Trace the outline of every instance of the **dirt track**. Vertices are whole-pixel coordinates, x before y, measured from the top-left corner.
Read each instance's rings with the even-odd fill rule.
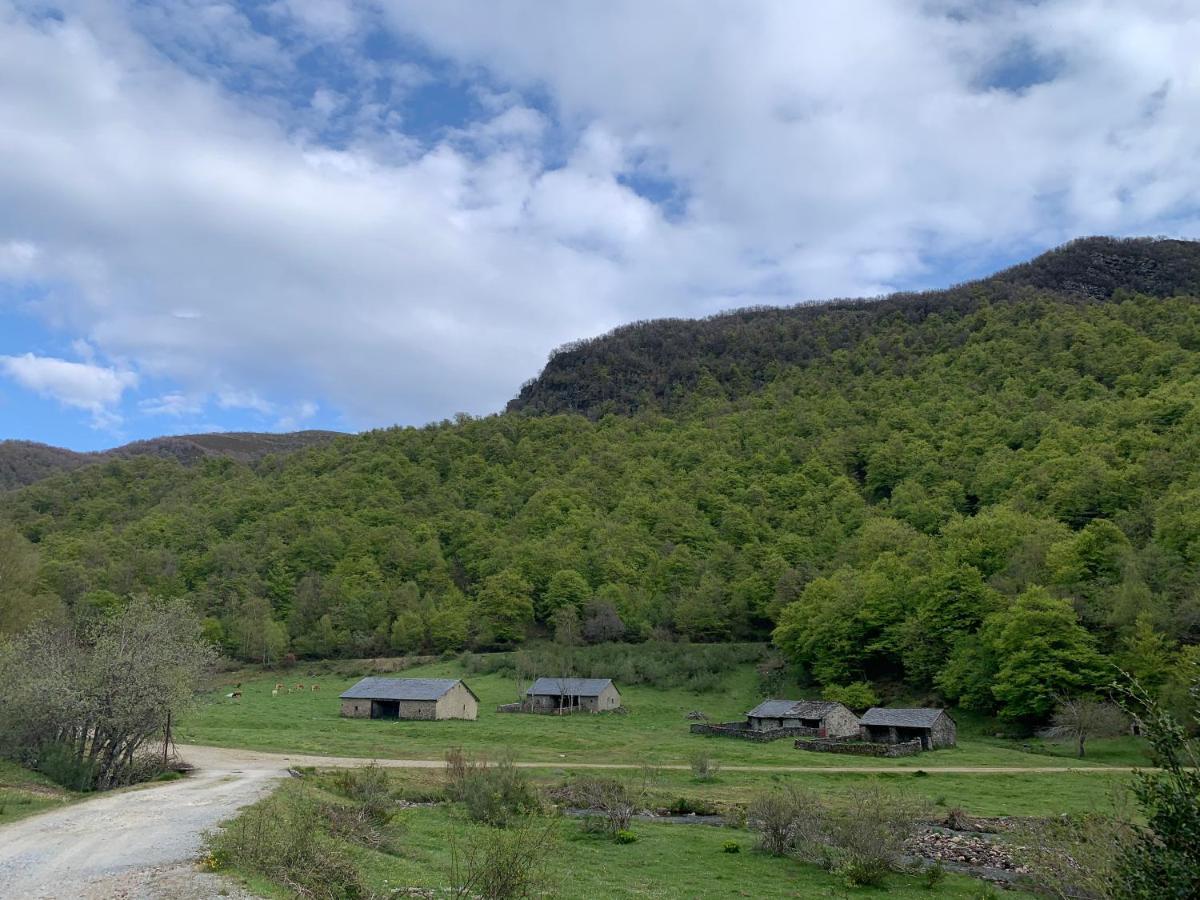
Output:
[[[0,899],[25,900],[123,898],[127,900],[199,900],[216,896],[245,897],[237,889],[214,876],[197,872],[193,866],[203,833],[262,795],[292,767],[348,767],[366,764],[367,759],[272,753],[181,744],[180,755],[198,770],[185,780],[112,793],[0,827]],[[926,768],[929,773],[992,775],[1077,772],[1116,773],[1133,771],[1123,767],[996,767],[942,766]],[[918,766],[727,766],[726,771],[828,774],[863,773],[914,773]],[[516,765],[527,768],[638,769],[634,764],[520,762]],[[441,759],[380,759],[378,763],[386,767],[436,769],[445,766]],[[664,765],[663,769],[688,770],[687,765]]]
[[[1096,773],[1128,773],[1135,770],[1131,767],[1085,766],[1039,766],[1017,767],[963,766],[889,766],[873,765],[818,766],[722,765],[722,771],[778,773],[831,774],[877,774],[890,773],[911,774],[921,770],[930,773],[993,775],[1040,773],[1044,774],[1073,772]],[[180,745],[179,750],[184,758],[201,768],[259,768],[278,771],[291,767],[312,767],[344,768],[364,765],[372,760],[356,757],[335,757],[277,753],[194,745]],[[515,762],[516,767],[536,769],[583,769],[636,770],[641,768],[640,764],[624,763],[578,763],[565,761]],[[446,765],[442,759],[381,759],[373,760],[383,767],[395,768],[440,769]],[[691,766],[666,764],[655,767],[666,770],[689,771]]]

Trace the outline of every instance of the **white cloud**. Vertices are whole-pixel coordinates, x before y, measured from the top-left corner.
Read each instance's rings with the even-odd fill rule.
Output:
[[[25,277],[32,273],[38,256],[38,249],[32,242],[15,240],[0,243],[0,277],[20,278]]]
[[[170,392],[159,396],[139,401],[138,406],[141,411],[148,415],[176,417],[199,415],[205,407],[204,398],[188,395],[178,392]]]
[[[65,5],[63,21],[31,18],[0,1],[0,278],[37,276],[57,286],[37,307],[49,322],[128,368],[172,386],[142,412],[167,415],[199,396],[285,422],[301,422],[313,397],[357,427],[496,410],[558,343],[648,316],[701,314],[736,305],[876,292],[931,278],[931,259],[1022,251],[1086,232],[1161,233],[1194,228],[1200,206],[1199,21],[1178,3],[1080,0],[1011,5],[764,2],[552,4],[383,1],[382,9],[332,0],[279,0],[268,15],[285,37],[265,35],[235,7],[181,0],[130,9],[100,1]],[[366,60],[355,41],[382,16],[401,41],[432,49],[487,111],[480,120],[422,134],[402,98],[432,76],[424,62]],[[286,87],[311,73],[297,61],[318,42],[351,73],[306,86],[290,107]]]
[[[25,388],[45,397],[51,398],[67,406],[88,411],[96,427],[110,427],[120,423],[120,418],[114,411],[125,391],[136,386],[138,379],[134,373],[87,363],[81,363],[27,353],[20,356],[0,356],[0,371]]]

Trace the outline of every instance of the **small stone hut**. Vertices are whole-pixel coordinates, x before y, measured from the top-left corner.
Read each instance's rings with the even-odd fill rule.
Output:
[[[526,708],[535,713],[566,713],[579,711],[598,712],[614,710],[621,706],[621,696],[610,678],[563,678],[539,677],[526,692]]]
[[[843,704],[831,701],[769,699],[764,701],[746,714],[748,729],[752,731],[769,731],[783,728],[794,729],[812,729],[812,736],[824,738],[852,737],[860,733],[859,719]]]
[[[894,709],[876,707],[868,710],[860,720],[860,734],[863,741],[893,744],[920,740],[923,751],[956,746],[956,723],[945,710],[925,708]]]
[[[340,695],[342,716],[356,718],[417,720],[476,719],[478,714],[478,698],[462,680],[448,679],[398,679],[378,677],[366,677]]]

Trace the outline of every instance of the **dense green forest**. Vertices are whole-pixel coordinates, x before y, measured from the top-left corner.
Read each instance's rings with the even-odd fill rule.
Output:
[[[191,467],[159,458],[119,459],[64,474],[1,496],[0,627],[16,628],[36,610],[87,617],[139,593],[192,598],[212,639],[234,656],[257,660],[510,647],[539,632],[569,643],[680,637],[696,641],[772,638],[802,679],[827,688],[871,679],[1029,723],[1046,717],[1058,693],[1076,693],[1111,681],[1117,664],[1170,696],[1200,672],[1200,305],[1193,291],[1200,258],[1196,243],[1091,243],[1052,259],[1058,275],[1035,263],[1026,281],[1010,273],[949,292],[707,320],[700,372],[675,374],[671,323],[644,326],[661,345],[664,377],[640,385],[628,369],[617,414],[536,414],[564,384],[552,359],[545,384],[525,388],[520,413],[373,432],[250,463],[208,458]],[[1106,284],[1118,277],[1149,294]],[[637,328],[607,338],[622,346]]]
[[[900,358],[937,349],[922,331],[904,331],[904,342],[896,342],[895,323],[921,324],[927,317],[963,317],[985,305],[1028,299],[1032,293],[1054,293],[1058,302],[1076,305],[1109,300],[1117,290],[1159,297],[1200,296],[1200,254],[1195,241],[1091,238],[1075,241],[983,280],[940,291],[897,295],[879,300],[841,300],[783,308],[761,306],[694,320],[673,319],[631,323],[601,337],[573,342],[555,351],[541,375],[525,384],[508,409],[533,413],[580,412],[594,418],[610,413],[625,414],[650,406],[674,411],[703,379],[715,379],[730,397],[744,396],[775,380],[787,366],[822,364],[838,349],[852,351],[886,331],[893,337],[874,341],[875,353]]]

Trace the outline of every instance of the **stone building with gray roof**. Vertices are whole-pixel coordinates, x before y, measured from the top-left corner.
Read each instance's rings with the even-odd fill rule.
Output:
[[[859,734],[859,722],[856,716],[841,703],[821,700],[790,700],[770,699],[764,701],[746,714],[748,730],[760,732],[782,729],[811,729],[812,735],[824,738],[836,738],[852,736]]]
[[[340,695],[342,716],[356,718],[421,720],[476,719],[478,714],[478,696],[460,679],[400,679],[377,677],[366,677]]]
[[[868,710],[860,720],[860,733],[863,741],[888,744],[896,744],[920,740],[922,750],[930,750],[956,746],[956,723],[945,710],[928,708],[884,708],[876,707]]]
[[[538,713],[603,712],[618,709],[621,705],[621,696],[610,678],[543,677],[538,679],[526,690],[526,700],[522,705],[525,710]]]

